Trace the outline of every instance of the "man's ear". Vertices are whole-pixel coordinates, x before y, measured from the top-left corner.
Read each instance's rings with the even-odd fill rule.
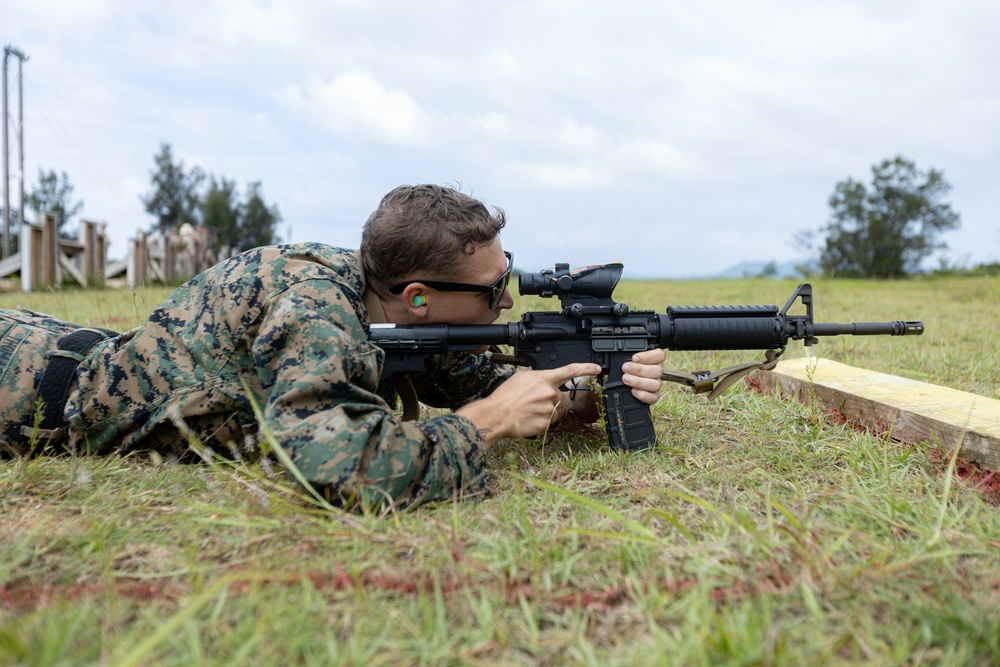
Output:
[[[427,288],[420,283],[410,283],[403,291],[401,295],[404,307],[406,308],[408,313],[415,317],[420,318],[426,317],[428,313],[428,305]]]

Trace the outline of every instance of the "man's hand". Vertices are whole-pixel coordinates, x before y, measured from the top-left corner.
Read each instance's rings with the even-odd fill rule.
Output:
[[[574,383],[585,390],[587,380],[600,373],[600,365],[585,363],[575,363],[556,369],[540,371],[529,370],[517,372],[501,385],[491,396],[463,407],[456,413],[466,416],[476,425],[488,446],[503,437],[516,438],[536,436],[571,412],[585,419],[596,417],[596,391],[579,391],[572,397],[559,387]],[[653,349],[633,355],[632,359],[623,365],[624,381],[637,399],[650,406],[660,398],[662,366],[666,356],[662,349]]]
[[[623,365],[623,382],[630,387],[633,395],[642,402],[652,406],[658,401],[663,383],[661,376],[663,371],[662,364],[667,356],[662,349],[653,349],[633,355],[632,359]],[[560,406],[557,422],[566,417],[571,417],[587,422],[595,421],[599,414],[599,393],[590,388],[586,379],[578,378],[568,383],[579,390],[570,392],[570,401],[564,406]]]
[[[666,357],[664,350],[656,348],[633,355],[632,360],[624,364],[622,369],[624,374],[623,381],[627,386],[631,387],[632,394],[640,401],[649,405],[653,405],[658,401],[663,383],[661,377],[663,370],[662,365]]]
[[[469,418],[476,426],[488,446],[492,445],[496,440],[506,437],[512,438],[531,437],[541,434],[564,413],[569,400],[569,395],[558,388],[575,378],[596,376],[601,370],[599,365],[587,363],[574,363],[557,369],[537,371],[529,370],[517,372],[506,381],[490,396],[462,407],[457,413]],[[639,364],[633,363],[638,370]]]

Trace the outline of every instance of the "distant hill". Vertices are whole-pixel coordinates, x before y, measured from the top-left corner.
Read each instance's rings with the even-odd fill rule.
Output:
[[[747,261],[729,267],[720,271],[686,276],[667,276],[657,273],[627,270],[625,275],[626,279],[643,280],[655,280],[672,279],[687,280],[710,279],[738,279],[761,276],[771,262],[767,261]],[[796,266],[809,266],[811,261],[804,259],[780,263],[774,262],[776,272],[770,277],[779,278],[802,278],[802,273],[796,269]],[[813,263],[813,271],[818,273],[819,267]],[[520,273],[520,269],[514,268],[515,275]]]
[[[747,261],[735,265],[718,272],[699,277],[729,279],[736,279],[761,276],[771,262],[765,261]],[[774,263],[775,272],[772,277],[779,278],[802,277],[802,273],[795,267],[810,264],[809,260],[802,259],[781,263]]]

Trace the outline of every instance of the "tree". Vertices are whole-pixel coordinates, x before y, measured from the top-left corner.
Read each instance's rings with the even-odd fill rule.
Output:
[[[282,219],[276,205],[269,207],[265,203],[261,194],[261,182],[249,183],[247,197],[243,209],[241,228],[241,248],[247,249],[275,243],[278,239],[275,234],[275,228]]]
[[[39,181],[26,198],[26,204],[36,211],[43,213],[52,213],[56,215],[57,225],[60,232],[69,220],[80,212],[83,207],[83,201],[72,202],[72,194],[74,189],[65,171],[58,175],[54,170],[45,171],[39,167]],[[70,234],[75,237],[75,231]]]
[[[171,228],[177,227],[186,222],[196,224],[200,200],[199,187],[204,178],[204,174],[198,167],[194,167],[189,171],[185,171],[184,162],[179,160],[175,164],[170,143],[161,143],[160,152],[154,157],[155,169],[150,172],[153,190],[140,198],[147,212],[157,217],[159,231],[164,233]]]
[[[222,178],[218,182],[213,175],[210,180],[210,185],[200,205],[202,221],[205,226],[215,232],[218,247],[225,245],[235,249],[240,243],[240,219],[242,214],[241,207],[237,199],[235,182]]]
[[[932,168],[926,173],[919,171],[913,162],[899,156],[872,166],[873,179],[870,187],[849,178],[836,184],[834,192],[828,201],[832,211],[830,221],[819,231],[824,237],[820,251],[819,263],[824,272],[835,276],[893,278],[918,270],[922,261],[935,251],[947,248],[946,244],[938,240],[940,233],[960,227],[960,217],[944,199],[951,187],[941,171]]]
[[[13,254],[19,252],[19,231],[21,226],[20,222],[19,209],[12,207],[10,211],[10,252]],[[0,205],[0,220],[3,216],[3,207]]]
[[[224,178],[217,181],[213,176],[207,191],[200,205],[203,224],[215,232],[217,247],[227,246],[231,249],[248,249],[278,242],[274,229],[282,219],[276,206],[268,206],[261,195],[261,182],[253,182],[248,185],[245,200],[241,202],[237,201],[235,183]]]

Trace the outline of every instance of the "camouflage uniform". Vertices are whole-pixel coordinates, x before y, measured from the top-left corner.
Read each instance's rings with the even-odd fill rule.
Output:
[[[188,429],[208,445],[240,444],[258,429],[250,397],[261,409],[265,424],[309,482],[334,501],[350,497],[364,487],[392,498],[399,506],[452,497],[454,492],[485,493],[484,444],[471,421],[455,413],[407,423],[394,416],[395,393],[377,385],[384,353],[368,341],[369,314],[363,303],[364,281],[356,253],[315,243],[253,249],[213,267],[174,291],[142,326],[98,344],[80,363],[64,409],[69,445],[82,452],[103,453],[141,449],[180,452],[188,446],[183,432]],[[8,434],[31,422],[31,387],[44,363],[41,355],[63,334],[78,327],[49,318],[7,313],[0,320],[0,391],[18,400],[0,399],[0,417]],[[488,394],[510,374],[492,363],[488,355],[455,354],[432,359],[427,371],[413,381],[421,402],[451,409]],[[19,342],[22,350],[8,353]]]

